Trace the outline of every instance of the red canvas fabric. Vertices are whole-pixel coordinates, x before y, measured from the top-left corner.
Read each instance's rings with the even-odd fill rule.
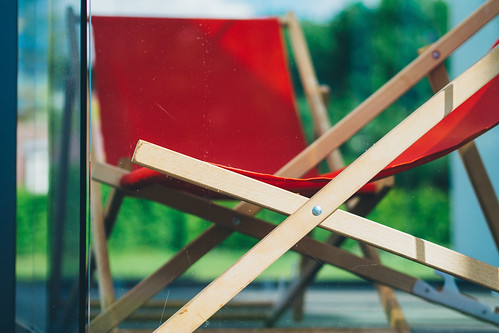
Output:
[[[121,157],[130,157],[138,140],[143,139],[202,160],[218,164],[228,169],[304,195],[312,195],[342,170],[318,177],[311,173],[304,179],[283,178],[270,175],[305,148],[305,142],[296,111],[278,21],[274,19],[240,20],[92,17],[96,55],[95,68],[96,83],[106,158],[109,163],[116,164]],[[497,76],[395,160],[375,178],[381,178],[428,162],[446,154],[498,124],[499,113],[498,82]],[[122,178],[121,185],[127,188],[136,189],[156,182],[206,194],[210,193],[144,168],[139,168]],[[369,184],[361,190],[367,192],[374,190],[374,185]]]
[[[125,188],[132,190],[137,190],[154,184],[158,184],[181,190],[186,191],[214,199],[226,199],[225,196],[184,182],[164,175],[158,172],[145,168],[140,168],[122,176],[120,181],[120,185]],[[341,170],[327,175],[308,178],[294,178],[280,177],[269,174],[265,174],[221,165],[216,165],[227,170],[235,172],[283,189],[297,193],[309,197],[313,195],[337,175]],[[376,187],[374,183],[369,183],[359,190],[360,194],[375,193]]]
[[[373,180],[378,179],[401,172],[434,160],[456,149],[469,142],[498,124],[499,119],[499,78],[497,76],[484,86],[434,127],[377,175]],[[299,179],[281,177],[222,166],[227,169],[303,195],[310,196],[314,194],[343,170],[339,170],[317,177]],[[143,168],[122,177],[121,183],[124,187],[135,189],[155,183],[161,183],[210,196],[216,195],[210,192],[201,190],[148,169]],[[376,190],[372,182],[360,189],[359,193],[368,193]]]
[[[118,17],[94,17],[92,21],[95,49],[95,84],[100,107],[100,115],[106,162],[116,165],[121,157],[131,157],[137,141],[143,139],[202,160],[263,173],[274,173],[307,146],[297,114],[279,23],[276,18],[249,20],[190,19]]]

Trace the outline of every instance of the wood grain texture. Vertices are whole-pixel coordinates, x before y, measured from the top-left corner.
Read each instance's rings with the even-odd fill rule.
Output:
[[[497,249],[499,249],[499,203],[497,195],[491,182],[484,164],[477,147],[473,140],[462,147],[458,151],[460,157],[475,193],[495,243]],[[449,76],[444,64],[441,64],[428,74],[428,78],[433,91],[437,92],[450,82]]]
[[[290,162],[276,174],[284,175],[289,167],[301,171],[297,176],[301,176],[309,170],[311,163],[314,167],[327,156],[330,152],[335,150],[367,124],[425,76],[430,71],[445,60],[452,52],[499,13],[499,1],[494,0],[486,2],[462,22],[429,47],[419,56],[345,117]],[[432,54],[438,51],[439,57],[435,59]]]
[[[320,136],[327,132],[331,127],[327,109],[329,90],[319,84],[312,62],[304,34],[297,19],[293,13],[286,14],[286,20],[289,33],[290,42],[298,71],[308,104],[310,108],[316,136]],[[337,170],[344,166],[343,160],[338,150],[334,150],[325,157],[330,170]]]
[[[276,226],[242,213],[235,213],[231,209],[215,204],[208,200],[186,193],[176,191],[159,185],[139,191],[139,196],[148,200],[154,201],[197,216],[204,219],[217,221],[220,226],[229,228],[256,238],[262,238]],[[312,257],[327,264],[331,264],[343,269],[348,270],[361,277],[371,281],[393,287],[411,294],[416,279],[403,273],[392,270],[373,261],[358,257],[336,247],[326,245],[306,237],[292,248],[292,250]],[[139,306],[152,297],[159,291],[171,283],[176,277],[172,272],[181,273],[180,266],[188,267],[189,260],[180,261],[166,263],[154,273],[133,288],[131,293],[125,295],[114,303],[105,311],[92,320],[90,327],[92,332],[105,332],[135,311]],[[103,165],[98,167],[108,167],[107,172],[122,172],[119,168]],[[215,242],[211,234],[207,236],[198,242],[203,243],[208,241]],[[238,223],[234,224],[234,217],[238,218]],[[196,257],[189,256],[191,263]],[[131,195],[136,194],[136,191],[127,194]],[[360,205],[358,209],[364,209]],[[197,248],[196,243],[192,247]],[[97,175],[102,174],[96,171]]]
[[[99,183],[92,181],[91,184],[91,224],[93,239],[92,246],[94,255],[96,256],[97,271],[99,283],[99,298],[100,296],[102,310],[104,310],[110,306],[114,302],[115,298],[113,284],[110,269],[106,237],[104,223],[104,216],[102,207],[100,185]]]
[[[208,245],[213,245],[220,241],[220,236],[225,230],[212,231],[211,230],[187,246],[185,250],[178,254],[114,303],[105,311],[92,320],[90,327],[92,332],[105,332],[116,325],[133,312],[141,305],[172,282],[198,258],[200,250],[208,250]],[[182,211],[195,215],[204,219],[217,221],[219,226],[212,228],[225,229],[229,228],[256,238],[262,238],[276,226],[243,213],[236,213],[231,209],[215,204],[208,200],[186,193],[180,192],[157,185],[140,191],[140,197],[163,204]],[[303,238],[292,250],[314,258],[319,261],[351,271],[358,276],[397,288],[406,292],[411,293],[416,280],[412,277],[377,264],[373,261],[361,258],[333,246],[321,243],[310,238]],[[238,223],[234,224],[234,217],[238,218]],[[189,254],[188,261],[186,252]],[[113,170],[112,166],[108,171]]]
[[[371,226],[376,231],[369,235],[350,224],[343,232],[338,230],[338,217],[332,224],[328,217],[334,213],[340,205],[419,138],[497,74],[499,65],[497,47],[452,83],[447,86],[379,141],[313,197],[296,210],[289,218],[277,227],[230,268],[215,280],[157,330],[159,332],[191,332],[199,326],[279,257],[321,222],[335,231],[346,235],[346,231],[354,230],[355,238],[385,249],[430,266],[435,266],[452,274],[465,278],[498,291],[498,273],[497,268],[456,253],[394,230],[386,231],[382,225],[362,223]],[[133,161],[138,164],[164,172],[169,168],[169,157],[161,153],[161,148],[144,142],[138,142]],[[236,183],[228,180],[220,170],[208,170],[210,165],[206,164],[202,167],[204,176],[208,175],[216,182],[211,189],[218,191],[217,184],[228,184],[229,188],[243,185],[237,182],[244,178],[235,177]],[[185,180],[196,178],[190,165],[173,163],[171,169],[186,168],[187,174],[178,177]],[[274,202],[275,188],[270,186],[261,193],[269,194],[266,200]],[[375,234],[381,239],[390,238],[390,246],[369,238]],[[312,215],[312,207],[320,205],[323,211],[319,216]],[[251,193],[246,186],[242,191],[255,197],[256,192]],[[415,241],[415,249],[405,247]]]
[[[496,248],[499,249],[499,203],[497,195],[491,182],[484,164],[481,158],[477,147],[474,142],[470,142],[459,149],[459,154],[469,178],[487,223],[490,231],[495,242]]]
[[[105,212],[102,205],[102,197],[100,185],[97,181],[90,180],[90,210],[91,214],[90,219],[90,226],[92,234],[92,242],[91,244],[97,268],[97,272],[99,283],[99,296],[101,303],[101,309],[105,310],[115,301],[115,297],[113,283],[110,268],[105,227]],[[96,153],[95,149],[90,149],[90,158],[92,165],[97,161]],[[95,138],[95,131],[92,131],[92,138]],[[88,98],[88,88],[87,90],[87,100]]]

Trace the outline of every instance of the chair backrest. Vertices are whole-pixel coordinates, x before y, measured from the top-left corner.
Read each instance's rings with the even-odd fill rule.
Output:
[[[93,17],[92,21],[95,50],[95,81],[100,108],[101,129],[105,154],[107,163],[116,164],[121,157],[130,157],[138,140],[143,139],[206,161],[272,174],[303,149],[306,144],[295,104],[279,21],[274,18],[245,20],[114,17]]]
[[[380,172],[373,180],[379,179],[411,169],[439,158],[463,146],[499,124],[499,76],[497,76],[486,84],[451,113],[437,124]],[[328,172],[327,176],[333,177],[340,173],[343,169]]]
[[[499,76],[496,76],[479,90],[458,107],[455,111],[441,121],[385,168],[384,174],[390,174],[403,171],[436,159],[449,153],[469,142],[494,127],[499,123]],[[450,86],[447,93],[452,94],[452,86]],[[499,40],[498,38],[493,47],[497,47]]]

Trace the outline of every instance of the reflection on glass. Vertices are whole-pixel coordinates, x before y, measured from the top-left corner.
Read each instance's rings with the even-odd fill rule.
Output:
[[[70,4],[79,9],[80,1],[46,0],[23,0],[19,3],[18,38],[19,61],[18,86],[18,149],[17,174],[18,186],[17,195],[16,320],[19,326],[46,332],[74,332],[84,321],[81,311],[86,293],[80,288],[81,277],[86,274],[80,267],[80,225],[82,208],[80,198],[86,194],[80,190],[81,147],[81,120],[79,82],[80,78],[79,25],[79,15],[67,12]]]

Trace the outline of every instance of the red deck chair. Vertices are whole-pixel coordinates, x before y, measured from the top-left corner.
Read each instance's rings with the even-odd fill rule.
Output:
[[[398,288],[418,295],[411,289],[416,283],[422,283],[411,277],[394,271],[382,266],[377,266],[378,273],[366,272],[358,268],[356,271],[353,267],[369,266],[372,267],[374,261],[367,259],[363,259],[352,255],[339,249],[322,244],[318,244],[309,238],[304,238],[300,243],[307,244],[308,247],[315,247],[315,251],[309,248],[301,249],[305,253],[311,254],[324,261],[352,271],[359,275],[378,282],[394,286]],[[235,229],[259,237],[263,237],[267,232],[271,230],[271,226],[263,225],[262,222],[250,217],[245,214],[241,214],[237,219],[238,223]],[[293,168],[288,166],[280,171],[281,174],[293,174],[298,175],[304,172],[310,165],[310,163],[303,163],[303,156],[309,157],[312,161],[317,157],[313,155],[322,155],[324,150],[329,148],[320,145],[316,145],[311,149],[307,150],[305,154],[302,154],[294,160],[295,170],[290,172]],[[123,171],[118,178],[115,172],[107,167],[102,167],[99,174],[94,177],[117,186],[120,181],[125,185],[138,186],[132,179],[141,172],[147,175],[149,171],[142,171],[122,177]],[[158,201],[166,202],[171,205],[181,206],[185,202],[189,202],[188,207],[183,207],[187,210],[192,209],[192,203],[196,203],[200,207],[207,204],[198,198],[193,198],[182,192],[174,192],[178,194],[183,193],[181,198],[172,198],[168,200],[158,197],[157,193],[152,191],[142,190],[142,195]],[[471,34],[470,30],[480,28],[476,26],[471,29],[468,22],[448,35],[450,36],[456,36],[467,30],[465,37],[443,39],[433,48],[442,47],[447,54],[442,53],[442,57],[446,56],[452,49],[456,47],[467,37]],[[310,182],[301,180],[296,181],[292,179],[277,179],[267,175],[260,174],[257,176],[271,180],[287,184],[287,189],[298,189],[303,192],[305,188],[313,192],[313,187],[319,183],[324,182],[324,179],[314,179]],[[422,76],[439,63],[431,64],[426,60],[432,57],[427,53],[414,62],[420,66],[424,63],[423,68],[415,66],[408,66],[407,70],[400,74],[414,73],[416,68],[425,73],[422,73],[415,76]],[[382,90],[384,92],[388,91],[388,97],[385,93],[380,95],[387,98],[386,104],[388,104],[400,94],[414,83],[403,80],[398,76],[392,86],[399,84],[402,80],[405,83],[402,87]],[[221,208],[216,207],[218,223],[225,223],[229,226],[233,227],[234,216],[231,211],[230,219],[225,215],[225,221],[223,215],[227,213]],[[373,114],[381,111],[384,105],[378,103],[370,114],[361,121],[369,121]],[[406,167],[404,163],[393,165],[392,171],[397,169]],[[346,139],[341,136],[347,137],[343,132],[338,138],[337,146]],[[431,298],[430,295],[419,295],[424,298],[429,299],[435,302],[440,302],[440,300]],[[422,163],[424,159],[434,154],[430,153],[425,158],[418,159],[416,163]],[[445,305],[455,309],[460,308],[454,304],[444,304]],[[464,313],[475,315],[467,309],[461,309]],[[354,112],[350,119],[355,119],[355,116],[361,112]],[[477,17],[486,10],[482,8],[481,12],[475,13]],[[163,178],[152,173],[152,177],[157,177],[157,180]],[[160,272],[157,272],[157,280],[161,276]],[[252,228],[247,225],[247,221],[251,222]],[[211,229],[211,235],[217,235]],[[335,135],[328,135],[329,140]],[[105,174],[112,175],[106,179]],[[359,109],[366,108],[365,104]],[[141,180],[145,177],[137,177]],[[183,259],[180,255],[178,260]],[[137,292],[134,296],[140,295]],[[257,226],[262,229],[257,230]],[[484,22],[479,24],[485,24],[486,20]],[[171,180],[162,180],[169,182]],[[176,199],[177,203],[173,203]],[[245,208],[249,208],[246,204]],[[321,252],[318,250],[326,250]]]
[[[229,269],[168,320],[157,332],[176,331],[191,332],[211,316],[222,305],[265,269],[276,259],[298,242],[317,225],[327,229],[367,243],[495,291],[499,291],[499,272],[498,268],[424,240],[342,211],[337,208],[367,182],[374,180],[431,160],[469,143],[476,137],[499,123],[499,47],[496,46],[489,54],[457,79],[453,81],[347,168],[329,179],[327,185],[310,199],[268,184],[293,183],[300,187],[305,183],[322,181],[322,179],[294,179],[249,173],[233,168],[221,167],[194,159],[178,153],[144,141],[139,141],[134,156],[133,162],[195,185],[265,207],[290,216]],[[421,290],[422,286],[413,286],[413,293],[430,293],[430,289]],[[498,316],[489,309],[486,314],[498,325]]]
[[[281,24],[289,28],[293,47],[297,52],[298,68],[302,76],[307,76],[304,85],[315,118],[324,118],[326,112],[319,85],[316,81],[301,32],[294,16],[289,15],[284,22],[274,18],[249,20],[181,19],[114,17],[92,17],[95,40],[95,84],[100,108],[99,125],[93,128],[94,145],[101,143],[106,164],[93,164],[94,179],[117,187],[112,193],[106,210],[102,212],[98,185],[94,183],[92,193],[94,241],[97,260],[102,305],[105,311],[91,322],[91,331],[104,331],[114,326],[188,268],[189,264],[176,262],[189,251],[191,264],[230,235],[225,219],[200,212],[207,198],[218,199],[225,197],[165,177],[146,168],[136,168],[130,172],[112,167],[120,164],[123,158],[131,158],[136,142],[144,138],[205,161],[256,172],[263,176],[274,173],[306,148],[301,124],[298,118],[285,56]],[[109,269],[105,235],[112,226],[124,195],[150,199],[199,216],[217,223],[126,296],[115,302]],[[357,204],[351,207],[357,214],[366,215],[383,196],[391,181],[384,181],[364,186],[359,193],[364,194]],[[254,236],[259,227],[248,230],[234,223],[242,213],[221,208],[224,214],[231,213],[229,228]],[[311,182],[292,190],[312,195],[324,184]],[[382,297],[395,307],[396,301],[389,288],[379,288]],[[396,325],[405,325],[403,317],[399,314]],[[259,230],[260,236],[271,226],[267,224]],[[332,240],[339,246],[344,237],[337,237]],[[313,169],[307,176],[318,176]],[[339,160],[337,153],[331,159]],[[259,210],[254,207],[252,215]]]
[[[371,180],[410,168],[443,155],[468,143],[497,124],[499,120],[499,101],[497,94],[499,87],[499,48],[495,47],[492,51],[460,77],[449,84],[346,169],[309,200],[303,197],[269,184],[283,182],[290,186],[302,186],[306,183],[322,181],[315,179],[283,179],[265,175],[243,173],[239,170],[218,167],[143,141],[138,142],[134,156],[134,162],[173,177],[215,192],[233,196],[239,199],[289,215],[288,219],[277,227],[263,240],[160,327],[157,332],[191,332],[206,320],[281,255],[294,246],[305,246],[305,235],[318,225],[327,229],[362,241],[493,290],[499,292],[499,272],[498,268],[404,233],[342,211],[337,208]],[[487,308],[472,305],[463,299],[449,301],[448,289],[439,293],[420,281],[412,281],[393,272],[384,271],[385,276],[401,289],[440,304],[447,305],[460,303],[459,310],[497,324],[497,315]],[[342,121],[287,165],[297,165],[303,161],[313,159],[317,163],[328,149],[335,149],[343,140],[337,138],[355,131],[371,118],[367,118],[350,130],[346,124],[351,125],[351,121]],[[437,60],[443,52],[451,52],[439,42],[431,47],[406,70],[422,67],[424,62],[431,58]],[[482,19],[494,17],[498,10],[497,2],[490,2],[481,8]],[[380,266],[366,268],[355,266],[358,275],[371,276],[379,273]],[[377,101],[400,78],[396,77],[365,103]],[[365,106],[361,105],[349,119],[354,119]],[[467,25],[472,20],[466,20],[460,27]]]

